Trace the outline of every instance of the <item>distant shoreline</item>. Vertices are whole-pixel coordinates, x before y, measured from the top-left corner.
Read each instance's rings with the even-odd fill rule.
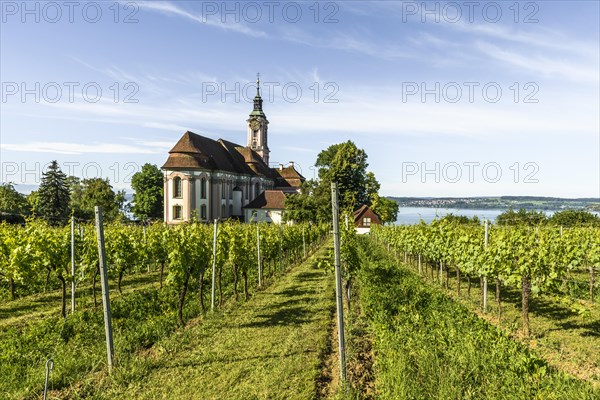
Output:
[[[530,196],[510,196],[488,197],[399,197],[389,196],[388,198],[397,202],[400,207],[408,207],[465,209],[492,210],[505,210],[510,208],[517,209],[529,209],[551,211],[558,211],[566,209],[575,209],[593,211],[600,211],[600,198],[565,198]]]

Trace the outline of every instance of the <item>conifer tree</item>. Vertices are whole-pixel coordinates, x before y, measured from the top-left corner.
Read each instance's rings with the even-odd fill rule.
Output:
[[[67,183],[67,176],[61,170],[56,160],[54,160],[43,174],[40,186],[38,192],[38,200],[37,207],[35,211],[37,215],[47,220],[50,224],[57,225],[65,224],[68,220],[69,212],[70,192]]]

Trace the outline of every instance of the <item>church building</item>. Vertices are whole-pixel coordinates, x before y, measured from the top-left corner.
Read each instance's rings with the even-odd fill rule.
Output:
[[[232,218],[250,222],[259,220],[258,215],[270,216],[278,215],[278,218],[260,218],[260,220],[279,223],[283,212],[283,201],[286,195],[298,192],[305,179],[295,168],[293,163],[285,167],[281,165],[276,168],[269,167],[268,127],[269,123],[262,108],[263,101],[260,95],[260,81],[257,79],[257,92],[253,102],[253,109],[247,120],[247,145],[243,146],[221,139],[215,140],[187,131],[169,152],[169,156],[162,168],[164,175],[164,218],[166,223],[171,224],[185,223],[195,219],[202,221],[222,220]],[[269,198],[278,200],[269,202]]]

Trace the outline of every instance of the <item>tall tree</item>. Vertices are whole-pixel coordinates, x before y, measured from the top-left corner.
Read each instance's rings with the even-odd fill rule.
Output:
[[[375,211],[384,222],[392,222],[396,220],[398,209],[398,203],[378,196],[380,185],[372,172],[368,172],[367,154],[363,149],[359,149],[351,140],[346,142],[332,145],[319,153],[315,164],[318,168],[319,181],[311,180],[304,183],[300,194],[291,195],[286,200],[286,208],[285,219],[297,221],[328,221],[331,217],[331,182],[338,182],[340,209],[350,213],[363,204],[372,205],[376,207]]]
[[[143,165],[141,170],[133,175],[131,185],[135,192],[133,196],[133,205],[132,209],[134,216],[142,220],[151,219],[163,219],[163,193],[164,189],[163,180],[163,176],[159,168],[155,165],[147,163]]]
[[[343,143],[331,145],[328,149],[321,151],[318,156],[315,166],[319,167],[319,172],[320,184],[329,187],[331,182],[337,182],[340,197],[340,208],[352,211],[356,207],[363,204],[370,204],[369,192],[367,183],[372,176],[368,176],[367,171],[368,164],[366,152],[362,149],[358,149],[352,141],[348,141]]]
[[[11,182],[7,182],[9,183],[0,184],[0,212],[11,214],[20,215],[25,215],[29,213],[30,209],[26,196],[16,190],[14,186]]]
[[[398,203],[385,197],[380,197],[378,194],[373,201],[372,208],[375,213],[379,216],[382,223],[393,223],[397,220],[397,216],[399,208]]]
[[[93,215],[95,206],[101,206],[103,211],[103,216],[105,220],[112,221],[120,217],[120,207],[123,200],[119,200],[112,187],[108,179],[96,178],[91,178],[89,179],[84,179],[82,182],[83,189],[81,195],[81,208],[87,215]]]
[[[63,224],[67,222],[69,214],[69,206],[70,194],[67,182],[67,177],[61,170],[56,160],[54,160],[43,174],[40,186],[38,192],[38,205],[35,211],[37,215],[47,220],[50,224],[57,225]]]
[[[67,179],[67,183],[69,187],[70,193],[70,198],[69,207],[76,218],[87,219],[91,219],[93,216],[93,210],[85,210],[83,207],[83,186],[80,178],[73,176],[69,176]]]

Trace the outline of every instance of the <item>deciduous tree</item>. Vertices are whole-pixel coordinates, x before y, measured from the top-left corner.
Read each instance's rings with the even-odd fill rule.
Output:
[[[147,163],[143,165],[141,170],[133,175],[131,184],[132,188],[135,192],[133,196],[133,205],[132,209],[134,216],[142,220],[151,219],[163,219],[163,193],[164,189],[163,182],[163,176],[159,168],[155,165]]]

